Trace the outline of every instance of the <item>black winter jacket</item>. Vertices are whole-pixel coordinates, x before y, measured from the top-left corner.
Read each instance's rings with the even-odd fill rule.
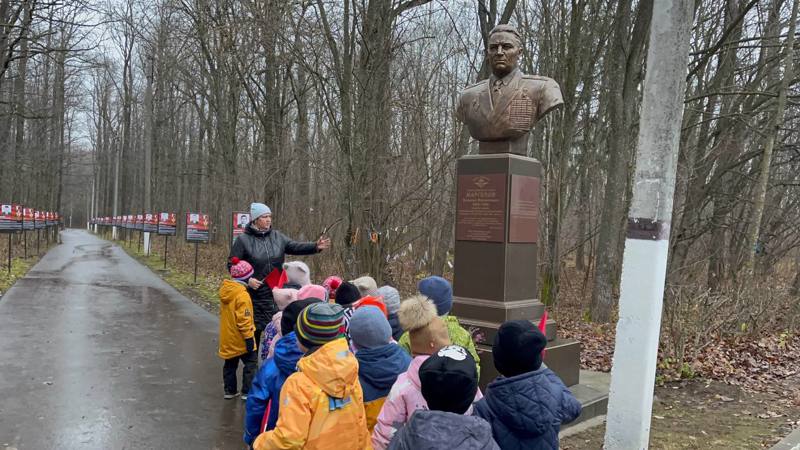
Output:
[[[281,269],[286,255],[305,255],[314,254],[318,252],[315,242],[298,242],[291,239],[279,231],[271,228],[267,231],[257,230],[250,223],[246,228],[244,233],[237,238],[232,246],[228,261],[228,268],[230,268],[230,258],[235,257],[248,262],[253,266],[254,272],[253,277],[262,281],[274,269]],[[277,310],[273,299],[272,292],[265,281],[262,286],[256,290],[248,289],[253,303],[254,317],[257,330],[263,330]]]

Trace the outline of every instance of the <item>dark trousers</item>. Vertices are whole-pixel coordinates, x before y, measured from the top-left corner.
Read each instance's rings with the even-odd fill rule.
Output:
[[[263,334],[264,328],[260,329],[256,328],[254,335],[255,342],[257,347],[261,347],[261,338]]]
[[[224,389],[226,394],[233,394],[237,393],[237,383],[236,372],[238,368],[240,359],[244,365],[242,373],[242,387],[241,391],[242,395],[246,395],[249,391],[255,373],[257,368],[257,362],[258,356],[256,351],[252,351],[239,356],[225,360],[223,368],[223,373]]]

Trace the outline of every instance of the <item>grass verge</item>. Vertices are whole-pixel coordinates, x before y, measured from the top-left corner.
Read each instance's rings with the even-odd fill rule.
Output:
[[[40,257],[36,256],[35,257],[23,258],[18,257],[12,259],[12,265],[10,273],[8,270],[7,263],[5,260],[0,269],[0,296],[4,295],[18,279],[22,278],[30,269],[34,265],[39,261]]]

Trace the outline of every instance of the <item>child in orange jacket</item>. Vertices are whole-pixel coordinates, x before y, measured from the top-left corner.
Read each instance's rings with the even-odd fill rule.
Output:
[[[295,329],[298,344],[306,354],[297,363],[297,371],[287,378],[281,390],[279,415],[275,429],[260,434],[253,444],[254,450],[281,449],[331,450],[366,450],[371,448],[363,402],[363,395],[358,376],[358,364],[343,335],[343,309],[339,304],[315,303],[304,309],[298,317]]]
[[[233,399],[237,394],[237,384],[236,373],[240,360],[243,364],[241,395],[242,400],[246,400],[257,366],[257,356],[255,338],[255,328],[252,302],[247,289],[247,282],[254,272],[252,266],[246,261],[234,257],[231,263],[230,272],[232,279],[223,280],[219,290],[220,304],[219,345],[218,355],[225,360],[223,368],[224,399]]]

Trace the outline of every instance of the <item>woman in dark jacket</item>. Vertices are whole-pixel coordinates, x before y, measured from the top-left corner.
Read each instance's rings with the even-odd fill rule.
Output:
[[[285,255],[308,255],[320,252],[330,247],[330,239],[322,237],[317,242],[298,242],[291,239],[279,231],[272,228],[271,208],[261,203],[252,203],[250,208],[251,214],[251,221],[247,226],[244,233],[237,238],[231,249],[228,262],[229,267],[231,258],[235,257],[248,262],[253,266],[254,274],[248,283],[248,288],[253,304],[255,324],[256,328],[255,341],[260,342],[261,334],[277,309],[274,302],[271,289],[264,280],[274,269],[282,270]]]

